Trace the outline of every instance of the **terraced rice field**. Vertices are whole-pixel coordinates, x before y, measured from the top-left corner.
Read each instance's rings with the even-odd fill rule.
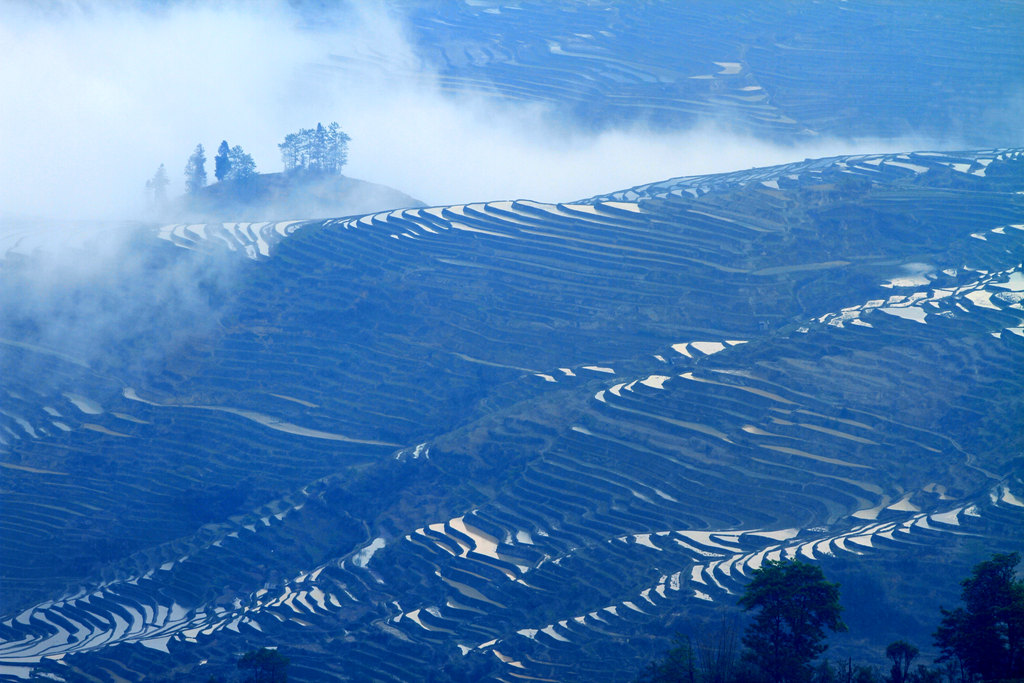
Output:
[[[127,367],[38,344],[29,318],[9,319],[0,335],[1,672],[133,681],[143,673],[200,677],[230,670],[239,652],[271,643],[288,652],[294,678],[437,680],[629,680],[674,630],[717,621],[764,560],[792,556],[819,563],[844,586],[851,634],[833,647],[856,657],[902,636],[926,642],[940,602],[953,603],[959,576],[987,551],[1017,549],[1024,516],[1021,367],[1024,362],[1024,151],[995,150],[833,158],[723,175],[676,179],[566,204],[512,201],[398,210],[360,217],[286,224],[171,225],[138,234],[136,242],[162,262],[231,263],[233,288],[211,305],[211,324],[166,346],[147,368]],[[16,275],[32,261],[10,257],[4,266]],[[918,582],[920,571],[949,579]]]
[[[419,60],[399,64],[373,49],[359,59],[338,58],[322,66],[324,76],[367,66],[435,83],[444,93],[480,95],[506,101],[540,103],[571,119],[575,126],[602,130],[613,125],[635,123],[672,128],[710,121],[779,141],[813,140],[822,135],[849,137],[932,136],[978,146],[1000,144],[1016,135],[1021,67],[1024,59],[1019,33],[1024,9],[1018,2],[982,7],[961,3],[911,6],[886,0],[792,5],[752,5],[734,0],[678,3],[500,2],[445,2],[410,0],[398,4]]]

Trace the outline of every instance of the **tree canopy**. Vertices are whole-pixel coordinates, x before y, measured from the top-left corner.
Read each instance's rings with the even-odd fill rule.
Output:
[[[223,140],[218,147],[218,151],[214,159],[214,173],[217,181],[238,181],[245,182],[257,175],[255,163],[252,156],[244,151],[240,145],[229,146],[226,140]],[[205,185],[205,169],[202,176]],[[197,152],[201,151],[201,145],[197,147]],[[188,166],[185,173],[188,175]]]
[[[1020,561],[1019,553],[993,554],[991,559],[980,563],[973,568],[972,575],[961,582],[963,606],[952,610],[941,609],[943,617],[934,636],[935,642],[943,651],[939,661],[957,660],[969,673],[986,681],[1024,678],[1024,581],[1015,579],[1015,567]]]
[[[288,679],[287,670],[290,660],[275,649],[263,648],[247,652],[240,658],[237,664],[238,669],[251,672],[244,678],[244,683],[286,683]]]
[[[243,182],[247,181],[256,175],[256,166],[252,156],[245,152],[241,146],[236,145],[230,148],[228,153],[229,169],[225,179],[230,180]]]
[[[888,645],[886,649],[886,655],[892,662],[889,679],[891,683],[903,683],[908,680],[908,675],[912,661],[916,658],[919,653],[919,649],[915,646],[903,640],[898,640]]]
[[[194,194],[207,184],[207,176],[205,166],[206,159],[205,155],[205,151],[202,144],[198,144],[192,154],[189,158],[185,168],[185,184],[186,192],[190,194]]]
[[[885,647],[885,655],[891,663],[886,676],[873,666],[840,661],[838,669],[823,658],[812,668],[812,661],[826,650],[825,630],[846,631],[840,613],[838,585],[826,581],[820,568],[797,561],[768,561],[755,572],[738,604],[746,610],[759,610],[744,632],[742,660],[735,661],[732,628],[723,628],[716,639],[699,630],[695,641],[679,633],[662,659],[651,662],[636,679],[637,683],[838,683],[987,683],[991,681],[1024,681],[1024,579],[1018,578],[1019,553],[997,554],[973,567],[971,576],[961,581],[963,605],[953,610],[941,609],[942,621],[933,638],[942,651],[934,666],[923,664],[910,668],[922,652],[906,640],[898,640]]]
[[[777,683],[808,680],[811,674],[810,663],[827,649],[825,630],[843,631],[847,628],[840,618],[839,590],[837,584],[827,582],[819,567],[798,561],[768,561],[756,571],[738,603],[746,610],[760,610],[746,629],[742,642],[748,648],[743,657],[758,667],[768,679]]]
[[[231,167],[229,156],[230,149],[226,140],[219,144],[217,155],[215,157],[215,177],[219,182],[227,178]]]
[[[341,130],[338,122],[332,122],[326,128],[319,122],[315,129],[301,129],[295,133],[288,134],[282,143],[278,145],[282,155],[282,161],[286,172],[301,170],[331,174],[340,173],[347,160],[347,150],[350,137]]]
[[[677,633],[672,642],[672,646],[661,660],[651,662],[636,680],[636,683],[693,683],[695,679],[695,654],[689,638]]]
[[[168,178],[164,164],[161,163],[152,178],[146,182],[146,188],[150,198],[151,204],[159,208],[166,205],[167,201],[167,187],[170,182]]]

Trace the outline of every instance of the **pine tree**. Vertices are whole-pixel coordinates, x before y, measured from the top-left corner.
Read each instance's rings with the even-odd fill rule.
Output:
[[[297,168],[301,167],[300,142],[299,134],[295,133],[291,133],[286,136],[283,142],[278,145],[282,155],[282,161],[285,172],[293,171]]]
[[[341,173],[342,167],[347,163],[347,156],[348,144],[350,137],[341,130],[338,122],[332,122],[327,129],[327,146],[326,165],[325,170],[330,173]]]
[[[207,184],[207,176],[205,168],[205,151],[202,144],[198,144],[193,153],[189,158],[185,168],[185,184],[186,192],[190,194],[195,194]]]
[[[146,182],[146,187],[151,195],[152,204],[157,208],[161,208],[167,204],[167,188],[169,181],[164,164],[160,164],[152,179]]]
[[[226,140],[221,142],[215,160],[215,176],[218,181],[225,180],[229,175],[231,170],[230,149]]]
[[[326,131],[321,123],[318,123],[316,129],[312,132],[311,148],[310,169],[316,171],[326,171],[327,144],[327,136]]]

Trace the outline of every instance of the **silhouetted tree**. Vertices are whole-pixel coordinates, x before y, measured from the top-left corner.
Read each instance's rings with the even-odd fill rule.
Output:
[[[737,663],[738,641],[738,633],[737,618],[724,618],[721,625],[717,632],[703,634],[697,639],[696,650],[696,655],[701,676],[701,680],[705,683],[727,683],[733,679]]]
[[[850,683],[882,683],[882,677],[878,675],[874,667],[870,667],[862,664],[855,666],[851,662],[850,665],[847,680]]]
[[[228,144],[226,140],[221,142],[215,159],[215,176],[218,181],[226,180],[231,170],[230,151]]]
[[[286,135],[283,142],[278,145],[279,149],[281,150],[282,160],[285,172],[288,172],[304,166],[305,153],[303,149],[303,141],[299,133],[291,133]]]
[[[837,671],[826,658],[820,661],[818,665],[814,667],[810,679],[812,683],[839,683],[840,679]]]
[[[943,683],[944,678],[942,670],[927,667],[923,664],[919,664],[915,671],[909,672],[906,680],[910,683]],[[954,679],[950,678],[949,681],[952,683]]]
[[[820,568],[798,561],[768,561],[756,571],[738,603],[747,610],[760,610],[746,629],[743,642],[749,650],[743,656],[755,664],[768,679],[776,683],[807,680],[811,673],[810,663],[827,649],[824,629],[843,632],[847,628],[840,618],[839,590],[837,584],[827,582]]]
[[[242,147],[236,145],[229,150],[228,157],[230,165],[230,169],[226,179],[243,182],[247,181],[256,175],[256,166],[252,157],[244,151]]]
[[[993,554],[991,559],[980,563],[973,568],[971,577],[962,581],[961,599],[965,606],[951,610],[941,609],[943,618],[934,636],[936,644],[943,650],[939,661],[958,660],[967,673],[987,681],[1024,678],[1024,581],[1014,579],[1014,570],[1020,559],[1019,553]]]
[[[278,145],[282,155],[282,163],[286,172],[300,170],[331,174],[340,173],[347,160],[347,149],[350,137],[341,130],[338,122],[333,122],[326,127],[320,123],[313,129],[301,129],[297,132],[286,135],[283,142]]]
[[[892,661],[892,665],[889,679],[890,683],[905,683],[912,661],[916,658],[919,653],[918,648],[911,644],[902,640],[898,640],[888,645],[886,649],[886,656]]]
[[[325,172],[330,173],[341,173],[342,168],[347,162],[348,143],[351,138],[341,130],[338,122],[332,122],[327,128],[326,145],[327,143]]]
[[[866,665],[858,665],[854,667],[851,662],[848,679],[850,683],[879,683],[881,679],[876,673],[876,671],[873,667]]]
[[[287,670],[290,660],[275,649],[263,648],[247,652],[239,659],[237,666],[240,670],[252,672],[244,678],[244,683],[285,683],[288,679]]]
[[[327,134],[322,124],[318,122],[317,126],[312,135],[310,166],[312,170],[324,171],[327,164]]]
[[[672,642],[672,646],[661,660],[652,662],[646,667],[637,680],[637,683],[696,683],[695,655],[689,638],[677,633]]]
[[[202,144],[198,144],[192,154],[189,158],[185,168],[185,187],[187,193],[192,194],[197,192],[207,184],[207,176],[205,168],[206,157],[205,156],[205,151]]]
[[[638,680],[643,683],[665,683],[669,682],[704,683],[729,683],[737,679],[737,674],[743,673],[737,670],[737,631],[735,619],[723,619],[722,626],[716,631],[707,631],[701,634],[693,641],[688,637],[677,633],[673,640],[672,646],[661,660],[650,663],[644,670]]]
[[[167,188],[169,181],[164,164],[160,164],[152,179],[146,182],[146,187],[153,205],[158,208],[166,205],[167,199]]]

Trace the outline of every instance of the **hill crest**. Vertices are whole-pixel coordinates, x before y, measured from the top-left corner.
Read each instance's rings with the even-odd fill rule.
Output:
[[[377,212],[392,209],[426,206],[422,202],[394,188],[343,175],[330,175],[305,172],[275,173],[259,174],[245,181],[221,181],[202,188],[194,194],[181,196],[172,205],[165,216],[170,220],[196,222],[245,221],[263,221],[301,219],[319,219]]]

